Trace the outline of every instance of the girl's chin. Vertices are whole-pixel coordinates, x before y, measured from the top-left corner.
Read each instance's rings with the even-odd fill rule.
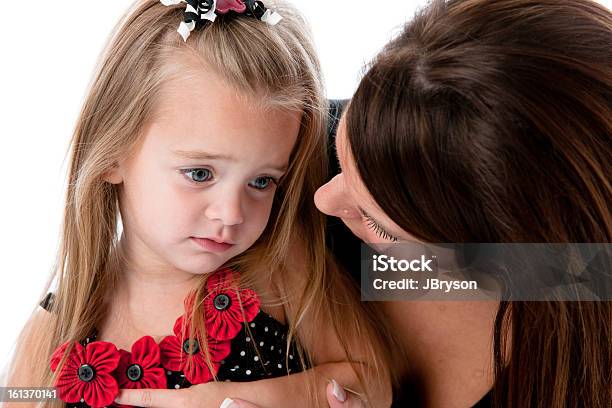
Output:
[[[230,258],[226,256],[219,256],[216,254],[202,253],[195,255],[191,255],[193,262],[186,264],[184,261],[176,264],[176,268],[194,275],[205,275],[214,272],[224,265]]]

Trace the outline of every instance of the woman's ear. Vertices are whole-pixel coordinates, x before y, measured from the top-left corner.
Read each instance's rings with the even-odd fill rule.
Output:
[[[105,181],[112,184],[121,184],[123,181],[123,176],[121,170],[121,168],[118,163],[114,163],[111,169],[110,169],[103,173],[102,178]]]

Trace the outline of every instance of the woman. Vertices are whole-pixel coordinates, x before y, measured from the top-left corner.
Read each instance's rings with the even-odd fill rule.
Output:
[[[318,209],[341,220],[364,242],[417,240],[428,242],[612,242],[612,187],[610,182],[612,149],[612,14],[606,8],[586,0],[458,0],[432,3],[405,27],[404,31],[380,53],[361,82],[339,126],[336,147],[342,172],[318,190],[315,198]],[[417,302],[383,302],[380,313],[395,330],[400,347],[388,351],[396,358],[395,374],[403,380],[397,390],[396,406],[461,407],[472,406],[533,407],[608,407],[612,398],[612,302]],[[330,406],[359,406],[359,401],[332,382],[327,388]],[[250,406],[246,401],[227,401],[223,406]]]
[[[319,210],[339,218],[364,242],[381,241],[371,227],[388,240],[416,240],[428,242],[612,242],[612,188],[610,183],[612,148],[612,13],[591,1],[468,0],[432,4],[406,26],[402,34],[385,48],[364,77],[340,124],[336,145],[342,172],[318,191],[315,200]],[[395,369],[404,380],[404,400],[396,405],[453,406],[491,405],[509,407],[606,407],[612,400],[612,306],[610,302],[387,302],[382,309],[399,337],[410,372],[400,362]],[[330,384],[328,395],[331,406],[356,406],[358,402]]]
[[[382,51],[364,77],[341,122],[335,143],[342,172],[318,191],[315,199],[319,210],[339,218],[364,242],[381,241],[370,227],[375,219],[375,229],[387,239],[434,242],[612,242],[612,160],[612,13],[603,7],[587,0],[468,0],[433,3],[407,25],[403,32]],[[396,369],[404,381],[405,406],[418,400],[422,406],[471,406],[487,395],[479,404],[509,407],[606,407],[612,400],[612,302],[541,302],[387,302],[382,309],[399,336],[411,371],[398,364]]]

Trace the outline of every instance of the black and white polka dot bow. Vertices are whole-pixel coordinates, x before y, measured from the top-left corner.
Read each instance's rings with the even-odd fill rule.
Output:
[[[183,21],[181,22],[177,31],[186,42],[190,34],[194,29],[202,26],[206,20],[214,22],[217,16],[217,12],[224,14],[230,11],[251,15],[264,22],[271,25],[277,24],[282,18],[279,14],[266,8],[261,1],[249,0],[160,0],[163,5],[168,6],[174,5],[182,3],[186,3],[186,8],[183,14]]]
[[[186,8],[183,14],[183,20],[180,24],[177,30],[184,40],[185,42],[192,31],[206,20],[213,22],[215,21],[216,17],[215,9],[217,0],[161,0],[161,3],[166,6],[176,5],[183,2],[186,3]]]

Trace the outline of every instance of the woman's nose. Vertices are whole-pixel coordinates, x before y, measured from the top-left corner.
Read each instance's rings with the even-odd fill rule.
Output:
[[[328,215],[346,219],[359,217],[359,212],[355,210],[355,205],[345,188],[343,174],[338,174],[328,182],[319,188],[316,192],[314,198],[315,204],[320,211]]]
[[[221,221],[223,225],[228,226],[242,224],[244,221],[244,212],[242,208],[242,200],[240,192],[226,192],[224,193],[218,194],[213,198],[213,202],[209,203],[205,211],[205,215],[208,219]]]

